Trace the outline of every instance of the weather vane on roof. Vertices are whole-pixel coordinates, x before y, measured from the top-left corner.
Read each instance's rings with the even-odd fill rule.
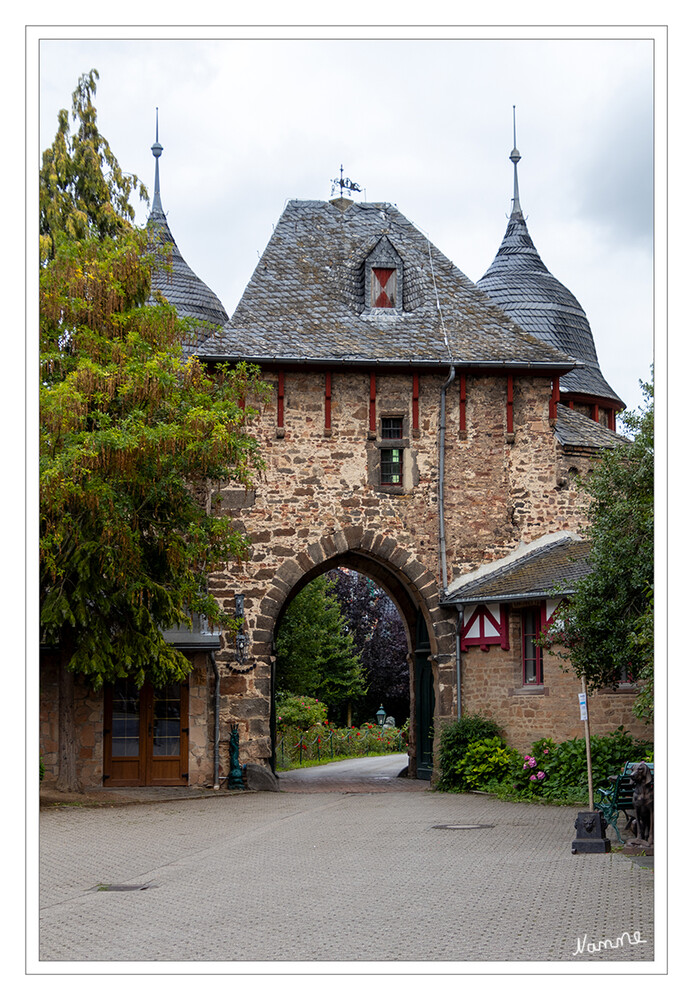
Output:
[[[336,186],[339,186],[340,190],[340,197],[343,197],[344,190],[356,192],[361,192],[361,186],[347,178],[343,178],[343,165],[340,165],[340,179],[336,178],[332,180],[332,189],[331,194],[334,194]]]

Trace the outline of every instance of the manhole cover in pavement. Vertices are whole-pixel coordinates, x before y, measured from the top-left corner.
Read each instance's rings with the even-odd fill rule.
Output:
[[[112,891],[122,892],[125,891],[141,891],[153,887],[151,883],[144,884],[101,884],[96,887],[96,891]]]
[[[496,824],[439,824],[432,827],[434,829],[465,830],[489,829],[494,827]]]

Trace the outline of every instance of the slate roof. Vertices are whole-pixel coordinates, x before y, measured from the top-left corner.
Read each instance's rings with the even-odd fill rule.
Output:
[[[458,579],[452,583],[441,600],[442,604],[471,604],[490,601],[501,602],[552,597],[558,593],[562,595],[573,593],[577,582],[591,572],[589,561],[589,543],[569,533],[560,533],[559,537],[546,536],[545,543],[523,546],[514,554]]]
[[[154,207],[149,217],[147,224],[159,243],[168,247],[167,268],[152,272],[152,286],[161,293],[176,310],[180,318],[189,318],[200,323],[193,326],[194,332],[193,340],[199,345],[207,338],[212,330],[223,326],[228,320],[228,315],[221,302],[214,292],[194,273],[184,259],[172,235],[165,215],[162,210]]]
[[[557,417],[554,427],[554,431],[559,441],[566,451],[576,448],[580,449],[585,448],[612,448],[623,443],[627,443],[629,439],[607,428],[601,424],[563,404],[558,404],[557,411]]]
[[[258,362],[415,365],[447,366],[452,356],[456,364],[546,368],[557,372],[566,371],[575,363],[556,347],[529,334],[514,323],[391,204],[356,203],[341,199],[333,201],[289,201],[233,315],[219,336],[209,337],[199,355],[232,359],[243,358]],[[385,236],[403,264],[402,309],[372,309],[366,307],[365,261]]]
[[[514,211],[509,220],[505,235],[493,262],[477,285],[518,324],[529,333],[583,362],[583,366],[561,376],[560,385],[563,392],[579,393],[610,400],[622,407],[623,403],[604,378],[600,369],[591,329],[586,314],[573,294],[550,273],[541,259],[528,232],[526,221],[520,211]]]
[[[195,321],[190,332],[190,346],[198,347],[209,335],[212,330],[221,327],[228,319],[228,315],[221,302],[214,292],[193,272],[184,259],[173,237],[163,210],[160,193],[159,162],[163,149],[158,139],[158,112],[156,140],[152,147],[152,152],[155,158],[155,181],[152,208],[147,222],[147,226],[154,241],[167,248],[166,268],[152,271],[152,289],[158,291],[175,307],[179,317]]]

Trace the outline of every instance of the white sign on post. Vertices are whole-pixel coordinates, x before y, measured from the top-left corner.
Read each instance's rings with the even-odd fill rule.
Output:
[[[587,694],[583,692],[578,694],[580,709],[580,717],[581,721],[587,721],[588,717],[587,710]]]

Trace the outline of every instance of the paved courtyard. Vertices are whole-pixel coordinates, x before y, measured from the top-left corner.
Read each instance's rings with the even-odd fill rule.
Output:
[[[567,962],[652,962],[654,954],[653,897],[654,871],[620,855],[571,855],[576,809],[501,802],[486,796],[431,793],[426,783],[398,779],[399,758],[380,758],[366,775],[339,774],[334,765],[281,778],[283,792],[212,793],[207,797],[88,809],[43,809],[40,816],[40,962],[378,963]]]

